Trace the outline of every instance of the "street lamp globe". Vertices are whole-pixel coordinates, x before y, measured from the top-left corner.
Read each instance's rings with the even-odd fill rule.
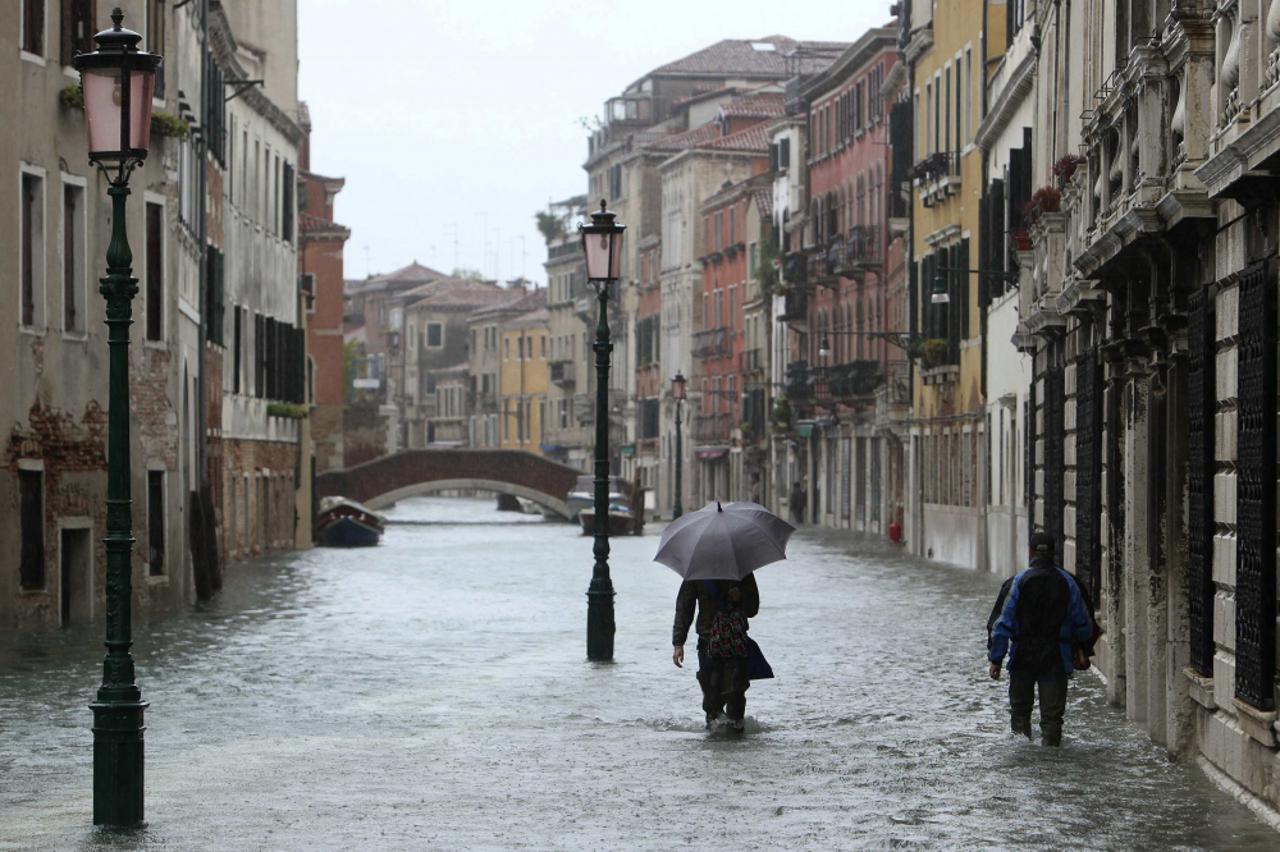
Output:
[[[619,279],[625,226],[616,223],[615,214],[607,210],[606,203],[602,198],[599,211],[592,213],[592,224],[579,224],[579,231],[582,238],[587,270],[587,278],[599,291],[610,282]]]
[[[825,334],[820,338],[819,347],[819,353],[820,358],[824,359],[828,358],[831,352],[829,340],[826,334]]]
[[[931,304],[950,304],[950,298],[947,290],[946,281],[942,274],[938,273],[935,277],[931,297]]]
[[[105,166],[118,166],[124,171],[146,159],[149,147],[153,94],[156,74],[162,62],[162,56],[138,50],[141,34],[122,27],[123,13],[117,6],[111,16],[114,26],[93,36],[99,49],[73,57],[72,65],[81,75],[90,162]]]
[[[677,371],[671,380],[671,388],[673,400],[684,400],[686,397],[686,390],[687,380],[680,371]]]

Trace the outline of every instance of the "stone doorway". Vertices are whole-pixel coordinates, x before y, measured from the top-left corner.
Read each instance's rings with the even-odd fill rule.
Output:
[[[93,585],[91,528],[86,527],[65,527],[61,529],[59,547],[60,571],[59,593],[60,623],[62,627],[89,622],[92,618]]]

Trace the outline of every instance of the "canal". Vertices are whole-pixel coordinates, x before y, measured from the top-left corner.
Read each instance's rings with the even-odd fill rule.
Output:
[[[831,849],[863,846],[1153,848],[1275,848],[1277,835],[1190,765],[1173,763],[1106,701],[1096,675],[1078,677],[1072,687],[1063,749],[1047,750],[1008,735],[1004,682],[985,678],[985,617],[999,584],[994,578],[908,559],[886,545],[828,532],[802,531],[793,539],[790,559],[758,572],[763,608],[751,628],[779,675],[748,692],[748,734],[739,740],[704,732],[692,667],[677,671],[670,662],[670,627],[678,577],[651,561],[658,533],[615,541],[612,562],[617,598],[616,664],[595,667],[584,662],[585,595],[592,562],[590,542],[569,526],[493,511],[493,501],[424,498],[401,503],[381,546],[373,551],[315,550],[231,567],[220,596],[187,612],[137,625],[138,677],[147,700],[147,828],[124,837],[91,829],[91,699],[100,674],[100,627],[39,635],[0,634],[0,849],[646,848]]]

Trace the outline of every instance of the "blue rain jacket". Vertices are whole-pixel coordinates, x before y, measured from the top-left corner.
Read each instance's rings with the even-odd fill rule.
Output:
[[[1056,636],[1062,670],[1069,675],[1073,672],[1073,645],[1089,642],[1093,638],[1092,622],[1078,587],[1069,574],[1046,560],[1038,560],[1014,578],[1002,612],[994,627],[988,656],[990,662],[1000,664],[1008,652],[1010,670],[1019,669],[1019,644],[1031,645],[1050,636]],[[1060,587],[1052,582],[1060,580]]]

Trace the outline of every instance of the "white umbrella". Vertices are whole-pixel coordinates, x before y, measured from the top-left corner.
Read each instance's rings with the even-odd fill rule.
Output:
[[[698,511],[685,514],[667,526],[662,534],[655,560],[670,567],[686,580],[719,579],[741,580],[759,567],[785,559],[785,546],[795,528],[759,504],[751,502],[734,502],[722,505],[714,501]]]

